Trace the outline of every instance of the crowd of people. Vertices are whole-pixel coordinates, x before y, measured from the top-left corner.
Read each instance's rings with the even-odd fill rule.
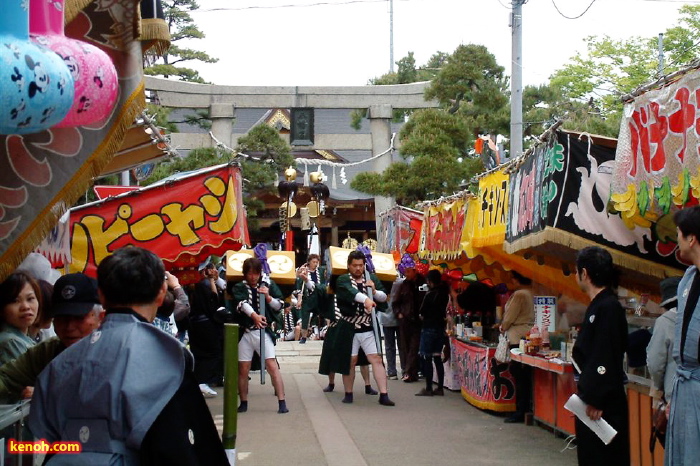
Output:
[[[225,452],[204,398],[218,395],[214,388],[223,384],[223,323],[231,320],[240,324],[238,369],[239,413],[247,413],[250,370],[263,369],[271,379],[280,415],[288,412],[284,383],[274,348],[278,339],[307,343],[310,329],[323,329],[323,346],[318,373],[329,376],[325,392],[334,392],[337,373],[343,378],[343,403],[353,404],[356,366],[360,366],[366,395],[377,396],[380,406],[395,406],[388,393],[390,379],[411,383],[424,377],[425,385],[415,396],[444,396],[444,348],[450,345],[446,336],[456,310],[465,310],[467,294],[455,290],[437,269],[422,275],[410,255],[401,258],[398,281],[385,285],[368,267],[367,255],[361,250],[349,252],[346,273],[330,276],[314,253],[297,270],[297,283],[288,297],[269,276],[265,261],[254,256],[243,262],[243,280],[229,283],[209,260],[200,266],[200,279],[186,291],[155,254],[134,246],[115,251],[98,265],[97,280],[78,273],[50,277],[35,257],[0,283],[0,402],[12,403],[27,397],[33,400],[28,426],[35,438],[83,442],[83,464],[107,464],[114,460],[132,464],[226,464]],[[580,418],[575,422],[579,464],[630,464],[629,425],[624,359],[628,348],[627,318],[616,293],[618,276],[610,253],[602,247],[586,247],[576,257],[576,280],[589,300],[571,356],[577,373],[577,394],[585,405],[589,420],[605,419],[618,433],[607,445]],[[680,254],[691,265],[683,277],[668,278],[660,283],[663,313],[657,320],[646,352],[655,404],[663,404],[668,421],[665,441],[666,465],[696,464],[699,459],[700,413],[696,408],[700,384],[700,313],[695,311],[700,305],[700,206],[684,209],[675,214]],[[492,325],[515,346],[534,324],[532,280],[514,271],[511,290],[502,315]],[[517,409],[505,422],[522,422],[531,408],[531,376],[528,366],[512,361],[508,367],[516,386]],[[493,311],[474,305],[490,325]],[[69,460],[56,454],[48,464],[70,464]],[[495,307],[494,297],[488,296],[489,307]],[[370,367],[377,389],[371,386]]]

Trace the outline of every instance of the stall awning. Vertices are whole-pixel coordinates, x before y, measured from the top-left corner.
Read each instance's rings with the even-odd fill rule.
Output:
[[[658,282],[668,276],[681,275],[682,267],[674,255],[675,244],[668,250],[669,239],[663,224],[648,222],[630,229],[626,220],[616,213],[608,212],[607,203],[610,192],[610,181],[615,165],[614,148],[597,144],[586,134],[573,134],[558,130],[551,133],[545,142],[540,145],[511,173],[507,229],[503,248],[507,253],[543,257],[545,261],[574,263],[576,252],[583,247],[595,245],[606,247],[611,253],[615,262],[622,270],[621,284],[626,288],[652,293],[658,289]]]
[[[100,172],[100,177],[118,173],[136,168],[144,164],[153,163],[174,155],[175,151],[171,148],[164,129],[156,126],[148,115],[142,113],[129,128],[119,149],[111,160]]]

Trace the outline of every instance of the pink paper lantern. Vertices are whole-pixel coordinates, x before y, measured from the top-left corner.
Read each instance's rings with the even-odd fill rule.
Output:
[[[116,102],[118,94],[118,84],[116,70],[109,56],[98,48],[88,43],[66,37],[64,33],[64,0],[30,0],[30,35],[36,43],[46,46],[61,57],[68,67],[75,82],[75,91],[73,105],[64,119],[56,126],[60,127],[89,125],[102,121],[109,116]]]

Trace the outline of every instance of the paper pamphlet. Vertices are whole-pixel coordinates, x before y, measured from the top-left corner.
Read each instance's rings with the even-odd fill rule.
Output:
[[[587,404],[579,398],[577,394],[572,394],[563,407],[574,414],[587,426],[607,445],[611,442],[617,433],[617,431],[606,421],[602,418],[596,421],[590,419],[586,413]]]

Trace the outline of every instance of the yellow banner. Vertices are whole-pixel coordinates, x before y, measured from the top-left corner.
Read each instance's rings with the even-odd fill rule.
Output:
[[[479,195],[477,201],[472,203],[469,208],[474,210],[475,221],[471,224],[473,228],[471,243],[472,247],[480,247],[504,243],[508,208],[508,194],[509,176],[501,170],[481,178],[479,182]]]

